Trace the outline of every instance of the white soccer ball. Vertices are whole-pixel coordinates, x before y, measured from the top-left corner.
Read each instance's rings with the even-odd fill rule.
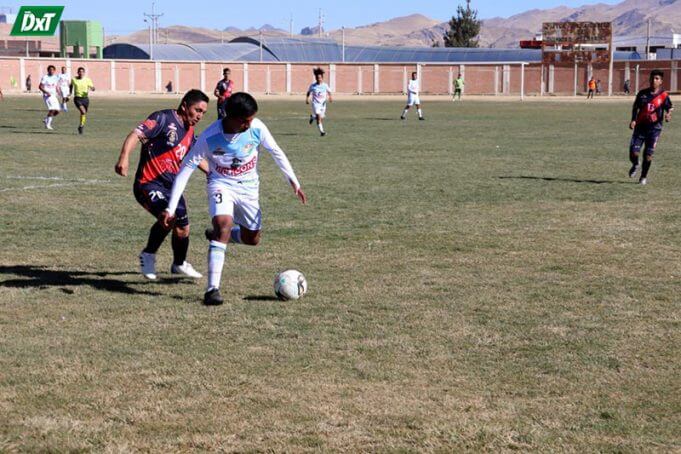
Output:
[[[291,300],[296,300],[302,297],[306,293],[308,288],[306,278],[300,271],[291,269],[277,273],[274,282],[274,290],[277,297],[282,301]]]

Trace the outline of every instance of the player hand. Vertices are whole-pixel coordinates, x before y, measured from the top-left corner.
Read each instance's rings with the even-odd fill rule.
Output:
[[[294,190],[295,195],[298,197],[301,202],[301,203],[306,204],[307,202],[307,198],[305,194],[300,187],[296,188],[291,182],[291,184]]]
[[[307,102],[305,103],[309,105],[309,101],[307,98],[305,102]]]
[[[115,172],[119,175],[123,176],[127,176],[128,174],[129,163],[119,161],[115,166]]]
[[[175,220],[175,216],[172,216],[168,211],[164,210],[159,214],[158,219],[158,220],[164,228],[169,228],[174,224]]]
[[[666,112],[665,115],[665,121],[667,122],[671,121],[671,112]]]
[[[636,125],[636,121],[635,120],[631,122],[629,126],[629,128],[633,130],[634,129]]]

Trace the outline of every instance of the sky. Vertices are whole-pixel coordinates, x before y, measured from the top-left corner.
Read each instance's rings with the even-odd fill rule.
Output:
[[[437,20],[445,21],[455,14],[457,5],[465,4],[465,0],[428,0],[416,1],[382,0],[308,1],[290,0],[286,2],[281,0],[244,1],[222,0],[205,0],[193,2],[185,0],[156,0],[155,11],[164,14],[160,19],[159,26],[181,25],[219,29],[232,26],[244,29],[268,24],[285,30],[289,30],[289,23],[293,18],[293,30],[296,34],[304,27],[317,25],[320,8],[323,13],[326,30],[367,25],[397,17],[418,13]],[[146,28],[142,13],[151,13],[152,0],[120,0],[110,1],[84,0],[32,0],[28,2],[19,2],[11,0],[0,0],[0,6],[12,7],[15,13],[21,5],[65,5],[63,19],[76,20],[96,20],[102,23],[106,34],[126,34]],[[532,9],[545,9],[563,5],[573,7],[597,3],[616,4],[623,0],[512,0],[508,1],[492,0],[472,0],[471,7],[478,10],[479,18],[507,17]]]

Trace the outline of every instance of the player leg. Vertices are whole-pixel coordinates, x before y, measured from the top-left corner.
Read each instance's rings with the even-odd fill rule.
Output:
[[[157,280],[155,264],[156,260],[156,253],[171,230],[166,228],[161,223],[157,221],[152,226],[149,232],[147,243],[145,247],[139,255],[140,269],[144,277],[150,280]],[[167,200],[164,188],[156,185],[145,185],[141,187],[135,185],[133,191],[136,199],[141,206],[156,218],[167,206]]]
[[[650,128],[650,131],[647,132],[645,139],[645,149],[644,156],[642,164],[641,176],[639,180],[639,184],[643,185],[647,184],[647,176],[653,161],[653,157],[656,147],[661,131],[660,129]]]
[[[639,160],[640,152],[643,146],[645,138],[645,135],[642,135],[638,129],[634,129],[630,143],[629,152],[629,158],[632,165],[629,171],[629,177],[634,178],[639,168]]]
[[[89,98],[74,98],[74,104],[78,109],[80,113],[80,120],[78,129],[78,133],[82,135],[87,119],[87,114],[89,107]]]
[[[68,109],[67,104],[69,100],[69,94],[68,88],[67,90],[63,90],[61,91],[62,99],[61,108],[64,112],[68,112]]]
[[[411,106],[411,104],[407,103],[405,106],[400,118],[401,120],[405,120],[408,112]]]
[[[47,115],[43,121],[45,125],[46,129],[52,130],[52,122],[54,117],[59,114],[59,102],[56,96],[54,95],[45,98],[45,103],[47,107],[48,111]]]
[[[190,263],[186,261],[189,245],[189,238],[190,230],[189,219],[187,213],[186,203],[183,196],[181,197],[176,211],[176,220],[173,229],[171,240],[173,252],[173,264],[171,267],[171,274],[178,274],[197,279],[203,277],[200,273],[196,271]]]
[[[326,134],[323,124],[323,120],[325,116],[325,107],[326,106],[322,105],[320,106],[316,106],[315,109],[315,113],[317,124],[317,126],[321,136],[325,136]]]
[[[422,112],[420,102],[418,99],[416,102],[415,102],[419,119],[420,120],[425,120],[425,119]]]

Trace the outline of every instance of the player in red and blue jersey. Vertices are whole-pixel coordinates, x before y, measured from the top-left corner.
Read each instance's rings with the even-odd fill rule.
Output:
[[[226,116],[225,105],[227,100],[232,94],[234,87],[234,82],[230,80],[230,76],[231,72],[229,68],[223,68],[223,78],[218,82],[214,91],[214,95],[218,98],[217,105],[218,119],[222,119]]]
[[[629,177],[633,178],[637,173],[639,165],[639,157],[641,150],[645,145],[645,156],[642,163],[641,175],[639,181],[641,185],[647,184],[647,175],[652,163],[654,151],[662,131],[663,121],[671,121],[672,103],[667,92],[662,88],[663,78],[663,72],[657,69],[650,72],[650,87],[639,91],[633,104],[631,121],[629,126],[633,131],[630,147],[629,154],[632,165],[629,172]]]
[[[194,128],[206,113],[209,97],[199,90],[190,90],[184,96],[178,108],[158,111],[153,113],[126,137],[115,170],[120,176],[127,176],[129,167],[129,156],[139,143],[143,144],[133,189],[136,200],[157,219],[167,206],[175,177],[180,169],[180,163],[195,141]],[[189,243],[189,219],[187,213],[186,201],[182,199],[178,207],[176,222],[170,227],[157,221],[151,228],[147,244],[139,256],[141,272],[147,279],[156,280],[156,253],[168,234],[172,230],[173,263],[171,273],[196,278],[203,277],[186,260]],[[201,164],[200,169],[207,173],[207,165]]]

